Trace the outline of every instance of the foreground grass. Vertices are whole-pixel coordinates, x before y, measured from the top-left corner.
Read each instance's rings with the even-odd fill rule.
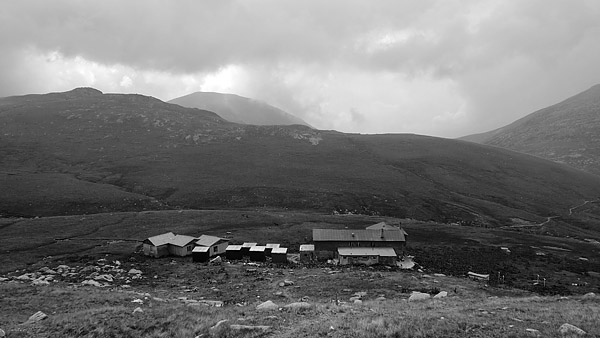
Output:
[[[359,305],[341,302],[339,304],[323,299],[313,301],[311,309],[291,311],[280,309],[260,313],[255,308],[262,300],[219,308],[187,305],[178,300],[176,292],[169,297],[160,299],[143,292],[68,286],[55,286],[37,287],[16,283],[0,283],[0,327],[6,331],[9,337],[248,337],[270,336],[277,337],[463,337],[521,337],[529,335],[526,329],[536,329],[545,337],[561,337],[557,329],[564,323],[570,323],[588,332],[588,336],[600,336],[600,297],[587,299],[580,296],[568,298],[550,297],[489,297],[484,294],[472,293],[416,303],[406,301],[406,296],[380,301],[368,300]],[[271,326],[267,333],[260,330],[232,330],[229,324],[258,325]],[[45,311],[49,318],[38,323],[22,325],[37,310]],[[223,320],[229,321],[215,329],[210,329]],[[139,306],[144,312],[133,312]],[[144,303],[131,302],[137,298]]]

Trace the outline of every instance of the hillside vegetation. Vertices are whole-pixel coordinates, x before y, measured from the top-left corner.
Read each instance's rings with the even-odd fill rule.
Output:
[[[3,188],[0,193],[0,212],[5,216],[44,216],[135,210],[277,207],[281,208],[321,210],[327,212],[377,214],[453,223],[458,222],[482,226],[537,225],[544,231],[568,227],[593,232],[598,230],[598,209],[595,202],[600,195],[600,178],[535,157],[469,142],[406,134],[363,135],[314,130],[304,126],[255,126],[230,123],[207,111],[185,108],[140,95],[103,94],[93,89],[77,89],[70,92],[0,99],[0,177]],[[574,213],[569,210],[587,201],[591,202]]]

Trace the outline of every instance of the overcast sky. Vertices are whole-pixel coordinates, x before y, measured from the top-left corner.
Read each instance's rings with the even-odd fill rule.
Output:
[[[6,96],[69,90],[76,87],[89,86],[107,92],[138,93],[168,100],[197,91],[213,91],[237,94],[265,101],[298,116],[316,128],[365,133],[414,133],[446,137],[456,137],[497,128],[534,111],[560,101],[600,82],[600,1],[594,0],[454,0],[375,1],[277,0],[151,1],[16,0],[2,2],[0,12],[0,97]]]

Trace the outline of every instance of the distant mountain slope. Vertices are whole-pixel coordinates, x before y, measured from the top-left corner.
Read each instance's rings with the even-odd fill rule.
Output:
[[[407,134],[387,135],[361,135],[315,130],[305,126],[258,126],[230,123],[210,112],[165,103],[154,98],[138,95],[103,94],[91,89],[79,89],[71,92],[0,99],[0,186],[10,189],[0,189],[0,214],[32,216],[71,214],[118,210],[140,210],[170,208],[250,208],[269,207],[377,214],[447,222],[464,222],[485,226],[544,223],[550,216],[570,217],[580,229],[596,229],[600,213],[592,202],[586,205],[586,213],[569,214],[569,208],[600,197],[600,178],[553,162],[503,149],[468,142]]]
[[[292,125],[296,124],[309,126],[308,124],[299,118],[280,109],[263,102],[232,94],[226,94],[211,92],[196,92],[191,94],[168,101],[168,102],[191,108],[197,108],[215,112],[223,118],[229,121],[239,123],[257,125]]]
[[[461,139],[464,140],[501,147],[545,158],[556,162],[565,163],[588,172],[600,175],[600,85],[595,85],[589,89],[557,104],[537,111],[504,127],[489,132],[467,136]]]

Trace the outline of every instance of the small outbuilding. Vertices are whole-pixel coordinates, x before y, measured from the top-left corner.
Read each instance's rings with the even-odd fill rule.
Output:
[[[300,256],[299,258],[300,262],[309,262],[314,261],[316,257],[315,254],[315,246],[311,244],[302,244],[304,245],[300,245]]]
[[[265,251],[265,255],[267,256],[271,256],[272,249],[280,247],[280,244],[271,243],[267,243],[266,246]]]
[[[229,244],[229,240],[222,238],[213,236],[205,235],[201,235],[198,240],[195,244],[198,246],[209,247],[209,256],[212,257],[218,255],[224,254]]]
[[[288,263],[287,256],[287,248],[277,247],[278,248],[274,248],[271,250],[271,254],[272,262],[275,263]]]
[[[243,258],[242,251],[242,245],[228,245],[225,252],[226,258],[229,260],[240,260]]]
[[[242,244],[242,246],[241,251],[243,256],[249,256],[249,254],[250,248],[257,245],[257,243],[251,242],[246,242]]]
[[[397,256],[395,250],[392,248],[374,247],[370,248],[362,247],[352,247],[348,248],[338,248],[338,257],[340,265],[357,264],[371,265],[378,264],[383,264],[392,266],[396,265]]]
[[[210,260],[210,256],[209,252],[211,247],[197,246],[192,250],[192,258],[193,262],[207,262]]]
[[[250,260],[253,261],[265,261],[266,259],[265,251],[266,247],[264,246],[255,246],[257,245],[250,247],[249,252]]]

